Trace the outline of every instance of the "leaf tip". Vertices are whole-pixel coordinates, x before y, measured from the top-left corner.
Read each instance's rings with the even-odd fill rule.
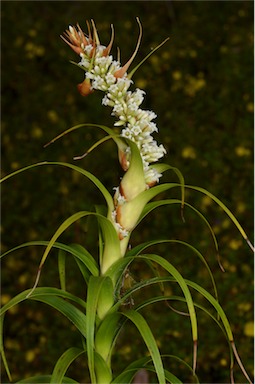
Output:
[[[253,245],[248,238],[247,236],[245,239],[247,243],[253,252],[254,252],[254,246]]]
[[[84,155],[73,157],[73,160],[80,160],[86,157],[87,156],[89,152],[88,151],[83,154]]]
[[[217,255],[217,260],[220,268],[222,272],[225,272],[225,270],[221,262],[220,254],[218,252]]]
[[[252,382],[247,373],[240,358],[235,345],[234,340],[230,340],[230,343],[234,354],[238,364],[242,372],[246,378],[249,383],[250,384],[252,384]]]
[[[36,278],[34,285],[31,290],[26,296],[26,299],[28,299],[34,291],[36,288],[38,284],[41,272],[41,267],[39,267],[38,270]]]
[[[186,222],[184,215],[184,206],[182,203],[181,210],[181,218],[183,223],[187,223]]]
[[[195,375],[197,360],[197,340],[194,340],[193,343],[193,375]]]

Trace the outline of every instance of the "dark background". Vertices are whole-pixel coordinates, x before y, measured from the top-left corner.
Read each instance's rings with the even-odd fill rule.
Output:
[[[51,160],[72,162],[93,172],[110,190],[118,184],[120,175],[115,148],[112,143],[107,143],[82,161],[74,162],[72,157],[83,153],[104,134],[95,128],[76,131],[44,149],[43,145],[71,126],[84,122],[99,123],[112,126],[111,109],[101,106],[102,93],[97,92],[83,99],[76,90],[76,84],[83,80],[83,72],[67,61],[79,59],[58,36],[69,26],[78,23],[86,31],[86,19],[95,19],[102,44],[108,45],[110,37],[110,23],[115,25],[114,56],[120,46],[122,63],[126,63],[133,51],[138,37],[138,27],[134,17],[139,16],[143,26],[143,41],[133,67],[153,48],[170,35],[170,40],[142,66],[133,78],[135,85],[146,91],[146,99],[141,107],[157,112],[158,141],[164,143],[168,153],[165,161],[181,170],[187,183],[204,187],[221,199],[236,216],[252,241],[253,232],[253,3],[249,1],[56,1],[2,1],[2,169],[4,175],[29,164],[44,160]],[[252,253],[232,223],[218,207],[200,193],[188,192],[187,200],[206,216],[213,227],[219,242],[221,258],[226,271],[222,273],[218,265],[211,235],[202,220],[186,208],[186,224],[181,221],[179,207],[161,208],[150,215],[132,236],[132,245],[154,238],[171,238],[186,241],[199,249],[210,264],[219,290],[220,301],[231,323],[239,353],[250,375],[253,369],[253,341],[251,333],[253,326],[253,260]],[[6,181],[2,188],[2,246],[3,252],[25,241],[50,239],[57,228],[68,216],[80,210],[89,209],[104,201],[89,181],[67,169],[45,166],[26,172]],[[41,304],[28,301],[14,309],[6,316],[5,335],[6,352],[14,380],[40,373],[51,373],[57,358],[71,345],[80,345],[80,338],[68,321],[51,309]],[[198,373],[201,383],[229,383],[229,356],[227,342],[214,323],[199,311]],[[189,319],[173,312],[161,304],[147,309],[144,313],[156,335],[162,352],[179,356],[191,364],[192,352]],[[32,286],[43,249],[39,247],[30,247],[5,258],[2,263],[2,304],[18,293]],[[177,245],[161,245],[156,251],[173,263],[186,278],[192,279],[211,291],[211,284],[204,267],[194,254]],[[135,359],[144,355],[146,349],[131,326],[121,335],[113,362],[114,368],[117,373]],[[73,226],[60,240],[68,242],[78,242],[97,252],[95,232],[86,232],[90,223],[81,222]],[[58,286],[57,259],[53,251],[43,270],[40,285]],[[84,297],[84,291],[76,266],[70,260],[67,289]],[[81,359],[74,363],[68,374],[82,383],[88,381],[85,362]],[[172,361],[170,369],[185,382],[193,382],[184,365]],[[148,277],[150,273],[137,264],[131,272],[136,281]],[[246,383],[237,365],[234,373],[238,383]],[[162,180],[176,181],[174,174],[167,173]],[[179,197],[179,191],[174,190],[163,196]],[[177,293],[176,287],[170,285],[170,293]],[[8,382],[3,373],[2,382]]]

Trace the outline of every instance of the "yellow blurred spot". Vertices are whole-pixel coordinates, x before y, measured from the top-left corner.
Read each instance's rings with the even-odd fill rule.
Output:
[[[220,52],[223,53],[229,52],[228,51],[228,47],[224,45],[223,44],[220,48]]]
[[[47,116],[49,120],[53,123],[54,123],[58,122],[59,118],[58,113],[57,115],[56,111],[52,110],[50,110],[47,112]]]
[[[246,16],[246,12],[242,9],[241,8],[238,12],[238,16],[241,17],[245,17]]]
[[[213,228],[213,230],[216,235],[220,233],[221,231],[221,227],[218,225],[214,225]]]
[[[179,71],[174,71],[172,74],[173,79],[177,81],[181,79],[182,77],[182,73]]]
[[[41,335],[39,340],[40,344],[44,344],[48,341],[47,340],[46,336],[42,335]]]
[[[29,240],[33,240],[38,238],[38,233],[35,229],[31,229],[29,232]]]
[[[63,184],[64,185],[61,185],[59,189],[60,193],[62,193],[64,195],[68,195],[69,194],[69,190],[67,186]]]
[[[131,346],[128,345],[126,346],[120,350],[121,354],[129,354],[131,351]]]
[[[4,305],[8,302],[10,301],[11,297],[9,294],[2,294],[1,297],[1,304]]]
[[[242,240],[238,240],[234,239],[229,242],[229,247],[233,250],[238,250],[242,245]]]
[[[25,44],[25,47],[24,47],[27,52],[32,51],[34,50],[35,46],[32,42],[29,42]]]
[[[42,46],[37,46],[35,50],[35,55],[41,57],[39,56],[43,56],[45,53],[45,48]]]
[[[223,366],[227,366],[228,364],[227,360],[223,358],[220,360],[220,365]]]
[[[251,310],[252,308],[252,304],[250,303],[242,303],[238,305],[238,310],[242,311],[243,312],[247,312]]]
[[[20,345],[19,345],[18,341],[13,339],[7,338],[5,342],[5,345],[7,349],[11,349],[16,350],[20,349]]]
[[[194,97],[196,93],[200,90],[205,87],[206,83],[205,79],[200,77],[201,78],[197,78],[190,75],[187,75],[187,79],[186,77],[187,82],[185,87],[184,90],[186,94],[192,97]]]
[[[19,163],[14,161],[14,162],[11,163],[11,168],[14,170],[18,169],[20,167]]]
[[[35,29],[30,29],[28,32],[29,36],[33,37],[37,35],[37,30]]]
[[[164,51],[162,55],[162,59],[165,60],[169,59],[170,57],[171,56],[169,51]]]
[[[182,153],[182,157],[185,158],[193,159],[196,158],[196,152],[194,148],[190,146],[183,148]]]
[[[236,207],[237,213],[238,213],[240,214],[245,212],[246,210],[246,204],[243,202],[238,202],[237,205],[237,209]]]
[[[25,358],[27,362],[32,362],[35,358],[36,355],[34,350],[28,350],[25,355]]]
[[[28,276],[25,274],[23,274],[19,276],[18,281],[21,285],[24,285],[28,280]]]
[[[40,127],[36,126],[32,129],[32,137],[34,138],[38,138],[42,137],[43,133],[42,129]]]
[[[190,50],[189,53],[190,57],[193,58],[197,57],[197,52],[194,50]]]
[[[150,60],[153,66],[158,67],[160,62],[160,60],[158,56],[156,55],[155,55],[151,57]]]
[[[205,207],[207,207],[211,205],[212,203],[212,199],[208,196],[204,195],[206,196],[203,196],[202,201],[202,205]]]
[[[249,102],[246,106],[247,111],[253,113],[254,111],[254,104],[251,102]]]
[[[138,87],[139,88],[141,89],[146,88],[147,84],[147,80],[142,78],[138,79],[137,79],[136,83]]]
[[[237,266],[233,264],[229,266],[228,271],[234,273],[235,273],[237,269],[236,267]]]
[[[247,322],[244,327],[244,333],[246,336],[253,337],[254,335],[254,322],[252,321],[248,322]]]
[[[236,155],[240,157],[247,156],[251,155],[251,150],[246,148],[243,146],[239,146],[235,148],[235,151]]]
[[[222,225],[223,229],[228,229],[230,227],[231,223],[230,219],[227,219],[227,218],[223,220]]]

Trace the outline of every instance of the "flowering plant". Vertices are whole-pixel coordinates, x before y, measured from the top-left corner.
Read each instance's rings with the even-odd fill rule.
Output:
[[[61,38],[80,56],[80,61],[77,65],[85,72],[85,78],[78,86],[78,90],[82,96],[86,96],[97,90],[104,92],[102,105],[112,107],[112,114],[116,119],[113,129],[102,125],[96,126],[105,132],[106,136],[93,145],[84,155],[74,158],[78,161],[107,140],[112,140],[117,144],[119,162],[124,174],[113,196],[93,174],[73,164],[57,162],[45,162],[34,164],[16,171],[2,179],[3,181],[23,171],[45,165],[55,165],[67,167],[78,172],[91,181],[100,191],[105,199],[106,208],[98,207],[93,212],[81,211],[74,214],[64,221],[48,242],[35,241],[23,244],[5,253],[30,245],[46,245],[33,288],[20,293],[3,306],[1,313],[1,325],[3,325],[5,313],[14,306],[26,299],[41,301],[53,307],[68,318],[81,334],[81,347],[71,347],[59,358],[51,375],[33,377],[18,382],[76,383],[76,381],[67,377],[66,372],[73,361],[84,353],[87,357],[90,379],[92,384],[123,383],[131,383],[140,368],[155,372],[159,383],[182,383],[179,378],[167,368],[167,359],[181,359],[176,356],[162,356],[149,325],[141,313],[141,309],[151,304],[163,301],[167,303],[172,300],[186,303],[193,339],[193,357],[191,365],[184,362],[193,374],[194,382],[199,382],[196,371],[198,330],[196,308],[204,310],[218,325],[230,346],[230,381],[234,384],[234,357],[247,380],[251,383],[236,350],[230,324],[218,300],[217,288],[210,268],[204,257],[196,248],[182,241],[167,239],[149,241],[130,248],[130,237],[135,228],[152,210],[165,205],[180,204],[182,217],[185,205],[194,210],[207,226],[212,236],[217,254],[218,246],[214,232],[206,218],[195,208],[185,201],[185,188],[201,192],[208,196],[220,206],[234,223],[251,248],[253,248],[245,232],[235,217],[219,199],[202,188],[185,184],[183,176],[177,168],[158,162],[166,153],[164,146],[158,144],[152,135],[159,130],[153,121],[156,117],[155,113],[141,108],[145,92],[137,88],[131,92],[132,76],[141,64],[164,43],[167,39],[152,51],[131,72],[127,72],[138,50],[142,35],[142,26],[137,18],[140,32],[135,52],[124,66],[110,54],[114,39],[114,27],[108,46],[101,45],[94,21],[87,22],[88,36],[79,27],[70,27]],[[149,247],[164,242],[176,242],[188,247],[205,265],[213,286],[213,295],[193,281],[186,280],[172,264],[160,255],[146,252]],[[122,372],[113,372],[111,361],[117,339],[128,320],[136,326],[149,351],[149,355],[133,362]],[[97,218],[99,226],[98,260],[85,248],[79,244],[66,245],[57,241],[62,233],[78,220],[89,216]],[[67,254],[74,256],[87,287],[86,300],[76,296],[66,290],[65,271],[65,258]],[[59,249],[59,263],[60,289],[51,287],[37,287],[43,266],[53,247]],[[134,284],[124,289],[129,267],[136,259],[149,265],[154,274],[153,278]],[[162,294],[138,304],[133,303],[132,296],[136,291],[155,284],[160,287]],[[174,188],[180,188],[182,198],[178,199],[151,200],[163,192]],[[191,293],[192,288],[211,304],[213,313],[195,303]],[[167,283],[177,283],[182,291],[183,296],[166,295],[164,288]],[[169,170],[173,171],[178,177],[178,182],[159,183],[162,174]],[[81,128],[94,126],[91,124],[81,124],[67,130],[47,144],[51,144],[64,135]],[[4,364],[10,380],[11,374],[6,360],[1,335],[1,351]],[[124,306],[129,301],[130,309]],[[160,273],[159,268],[165,273]]]

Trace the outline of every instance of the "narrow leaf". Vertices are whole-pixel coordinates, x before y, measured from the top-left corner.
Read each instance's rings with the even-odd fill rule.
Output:
[[[8,179],[18,174],[27,170],[35,168],[40,166],[51,165],[61,166],[69,168],[76,171],[81,174],[85,176],[93,182],[97,187],[103,195],[107,203],[110,212],[114,209],[112,197],[108,191],[100,181],[99,179],[89,172],[79,167],[69,163],[61,162],[39,162],[17,170],[1,179],[0,182],[6,181]]]
[[[133,322],[134,324],[138,329],[149,351],[154,364],[155,370],[157,374],[158,378],[160,384],[164,384],[166,383],[164,370],[159,350],[158,349],[156,341],[152,333],[150,328],[145,320],[142,316],[142,315],[135,311],[131,310],[128,311],[124,312],[123,311],[123,315]]]
[[[93,275],[98,275],[99,273],[98,267],[96,262],[92,255],[83,247],[79,245],[76,244],[72,245],[67,245],[62,243],[56,242],[51,246],[54,248],[60,249],[67,252],[71,254],[81,261],[88,269]],[[49,242],[50,241],[32,241],[30,242],[24,243],[11,249],[7,251],[1,255],[0,256],[1,257],[7,256],[8,254],[13,252],[24,247],[31,246],[48,246]]]
[[[67,370],[73,361],[82,354],[86,352],[82,349],[73,347],[71,348],[70,348],[62,354],[62,355],[58,360],[54,368],[51,378],[50,383],[56,383],[60,384],[63,382],[64,376]]]
[[[65,264],[66,254],[64,251],[60,250],[58,254],[58,267],[60,283],[60,286],[62,290],[66,290],[66,281],[65,268]]]
[[[107,315],[106,316],[101,323],[99,328],[97,331],[95,339],[95,348],[96,350],[109,365],[110,365],[110,361],[111,353],[113,346],[113,342],[115,338],[115,337],[118,332],[120,325],[119,323],[121,315],[120,313],[115,312]]]
[[[242,227],[236,218],[231,211],[227,208],[223,202],[211,193],[206,190],[206,189],[199,187],[188,185],[186,185],[186,187],[200,192],[208,196],[220,206],[223,210],[229,217],[236,226],[240,233],[246,241],[250,248],[254,251],[254,247],[249,240],[247,235]]]
[[[87,296],[87,316],[86,320],[87,336],[87,346],[88,362],[91,380],[92,384],[96,384],[95,362],[94,357],[94,343],[96,315],[97,307],[99,296],[103,283],[106,278],[101,276],[102,277],[97,277],[91,276],[89,280]]]

